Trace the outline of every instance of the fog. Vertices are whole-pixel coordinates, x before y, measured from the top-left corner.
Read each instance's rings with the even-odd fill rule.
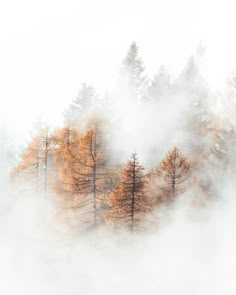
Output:
[[[6,294],[76,294],[81,291],[85,294],[143,294],[147,292],[151,294],[161,293],[166,294],[221,294],[226,291],[229,295],[235,293],[234,273],[235,261],[235,240],[234,236],[235,228],[235,201],[230,197],[202,211],[191,211],[185,201],[180,202],[177,207],[171,209],[171,212],[165,212],[165,217],[162,221],[163,225],[160,230],[132,238],[127,235],[120,237],[104,237],[101,233],[96,236],[82,236],[59,227],[53,221],[54,205],[31,196],[19,198],[5,208],[5,212],[1,212],[1,262],[2,291]],[[228,189],[227,194],[231,196],[232,191]]]
[[[201,64],[204,75],[214,88],[222,88],[229,73],[236,68],[234,32],[234,0],[215,1],[214,5],[209,1],[182,0],[177,2],[172,0],[166,1],[156,1],[152,0],[136,2],[132,0],[118,2],[103,0],[98,2],[92,1],[57,1],[53,0],[40,2],[27,0],[20,2],[12,0],[1,2],[0,57],[1,61],[0,76],[2,82],[0,91],[1,115],[7,122],[7,127],[19,140],[31,130],[31,123],[41,118],[52,122],[59,121],[63,110],[77,94],[79,86],[82,82],[87,82],[102,90],[112,87],[117,71],[130,43],[134,40],[140,45],[141,54],[151,75],[157,71],[160,65],[166,65],[175,76],[180,72],[189,56],[195,53],[197,47],[201,45],[206,48],[204,60]]]
[[[236,288],[234,271],[236,264],[236,229],[235,168],[236,161],[235,136],[236,125],[235,116],[236,86],[235,79],[236,61],[234,35],[234,1],[173,1],[121,1],[115,3],[105,0],[96,3],[92,1],[24,1],[20,4],[13,0],[1,4],[0,15],[0,62],[0,76],[2,81],[0,89],[0,262],[1,292],[6,295],[49,294],[67,295],[122,294],[208,295],[235,294]],[[79,124],[94,114],[104,117],[109,141],[109,155],[111,162],[120,168],[124,166],[132,153],[136,152],[145,169],[145,175],[157,167],[168,151],[177,146],[190,161],[191,175],[187,188],[170,204],[161,204],[149,212],[144,229],[132,234],[125,228],[117,232],[104,222],[97,230],[87,232],[65,221],[59,197],[53,188],[47,193],[33,190],[28,182],[23,190],[13,184],[12,173],[22,159],[22,154],[40,127],[48,126],[52,135],[64,125],[65,113],[73,104],[84,82],[95,87],[98,99],[79,111]],[[133,86],[122,71],[124,58],[133,39],[138,43],[138,54],[144,66],[142,90]],[[160,78],[155,86],[155,75],[160,75],[163,64],[165,69],[163,82]]]
[[[199,207],[196,200],[201,197],[192,187],[171,206],[162,206],[150,214],[151,228],[148,230],[132,235],[124,231],[117,235],[103,227],[96,232],[85,233],[62,222],[58,216],[59,202],[55,196],[49,194],[46,199],[44,194],[28,191],[24,193],[10,189],[9,174],[19,155],[19,147],[10,147],[8,143],[5,149],[11,155],[2,159],[5,184],[1,189],[0,247],[2,290],[5,294],[90,294],[184,294],[235,294],[234,272],[236,240],[234,236],[236,220],[235,209],[233,164],[225,171],[220,183],[214,182],[217,198]],[[188,94],[172,95],[168,101],[151,102],[146,105],[140,105],[126,99],[122,102],[122,95],[114,89],[112,103],[113,108],[107,116],[110,120],[115,113],[117,115],[111,126],[116,161],[125,162],[129,154],[134,150],[139,153],[147,168],[151,168],[157,164],[172,145],[178,145],[188,154],[199,139],[189,132],[183,119],[191,108],[194,112],[195,97],[190,102]],[[222,175],[222,171],[211,170],[210,165],[204,173],[213,177]],[[221,112],[227,115],[230,119],[230,114],[225,107]],[[210,100],[206,103],[212,108]],[[121,103],[115,104],[119,98]],[[127,111],[122,107],[125,103]],[[8,142],[5,137],[4,144]]]

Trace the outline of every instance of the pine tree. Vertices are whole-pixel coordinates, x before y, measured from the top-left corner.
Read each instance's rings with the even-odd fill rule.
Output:
[[[148,211],[148,207],[147,200],[144,194],[144,177],[143,172],[144,168],[139,162],[135,153],[131,158],[126,165],[122,171],[120,178],[120,182],[116,188],[111,194],[109,202],[111,208],[109,213],[106,216],[108,223],[111,223],[116,226],[122,226],[128,228],[132,232],[136,231],[140,226],[144,218],[144,214]]]

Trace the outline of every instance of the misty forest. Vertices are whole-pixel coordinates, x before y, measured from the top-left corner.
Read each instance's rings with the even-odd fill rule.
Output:
[[[172,75],[165,66],[161,66],[151,78],[147,72],[137,44],[132,42],[117,73],[116,81],[112,90],[98,90],[92,85],[84,83],[80,86],[77,97],[64,110],[62,122],[51,126],[46,122],[37,122],[31,137],[19,153],[10,153],[10,148],[5,156],[11,160],[10,179],[11,190],[16,193],[18,201],[23,195],[34,195],[40,199],[51,200],[56,208],[51,217],[54,223],[68,229],[76,235],[94,234],[109,237],[110,235],[120,237],[142,236],[150,232],[158,236],[161,231],[175,215],[174,210],[177,206],[188,207],[193,219],[224,199],[223,186],[232,180],[236,172],[236,137],[235,104],[236,78],[233,74],[225,83],[225,89],[221,93],[212,91],[200,71],[201,50],[189,58],[179,75]]]
[[[0,0],[0,295],[236,295],[236,42],[234,37],[236,24],[236,0],[140,0],[99,1],[89,0]]]

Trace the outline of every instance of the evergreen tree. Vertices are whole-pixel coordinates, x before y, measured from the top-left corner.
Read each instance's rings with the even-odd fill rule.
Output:
[[[65,117],[66,122],[70,124],[79,124],[80,121],[81,123],[82,118],[86,117],[91,110],[95,107],[98,101],[98,95],[94,87],[90,85],[88,85],[84,83],[79,91],[78,95],[66,111],[64,115]]]
[[[148,88],[147,93],[148,91],[148,96],[150,100],[156,100],[170,95],[171,86],[170,81],[170,75],[166,68],[163,66],[161,66],[159,71],[158,74],[155,75],[154,78]]]
[[[131,96],[133,96],[140,100],[144,98],[145,94],[146,81],[145,70],[142,60],[139,56],[139,50],[137,45],[136,42],[132,42],[130,46],[127,54],[123,62],[123,73],[122,71],[123,80],[125,83],[127,88],[131,90]]]

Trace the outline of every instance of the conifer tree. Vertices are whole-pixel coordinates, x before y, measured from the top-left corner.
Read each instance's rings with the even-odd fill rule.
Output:
[[[90,125],[90,129],[81,137],[77,153],[74,158],[74,166],[72,170],[72,174],[73,180],[76,185],[76,189],[75,191],[78,195],[78,201],[75,207],[84,210],[80,210],[83,215],[84,221],[88,224],[90,228],[97,228],[100,222],[102,222],[102,213],[104,201],[105,185],[109,172],[107,168],[106,155],[106,148],[100,121],[96,120]]]
[[[42,166],[42,172],[44,176],[43,183],[43,190],[46,197],[48,191],[49,182],[48,184],[49,177],[49,170],[50,166],[52,163],[51,159],[52,160],[51,156],[49,159],[51,148],[51,139],[49,135],[49,133],[47,129],[46,129],[42,132],[41,145],[40,154],[40,158]]]
[[[78,163],[76,161],[76,155],[79,151],[80,137],[78,130],[72,127],[66,126],[57,131],[52,138],[52,141],[54,146],[54,150],[53,154],[57,172],[57,179],[54,185],[54,189],[57,194],[63,198],[64,204],[67,208],[72,207],[77,195],[76,190],[77,186],[73,176],[74,171],[79,171]]]
[[[17,167],[13,170],[12,175],[13,181],[17,184],[22,185],[26,184],[29,185],[30,183],[30,187],[35,190],[39,190],[40,165],[40,150],[41,134],[39,134],[33,138],[32,142],[28,145],[26,149],[21,156],[20,162]]]
[[[130,46],[127,54],[123,62],[123,78],[125,78],[127,85],[128,83],[128,88],[131,89],[132,95],[137,97],[139,100],[143,98],[145,94],[146,81],[146,77],[144,73],[145,69],[142,60],[139,56],[139,49],[136,43],[137,42],[132,42]]]
[[[98,95],[95,88],[93,86],[83,83],[76,98],[69,107],[64,114],[66,122],[70,124],[74,124],[76,125],[87,115],[89,111],[95,107],[98,102]]]
[[[135,153],[131,158],[127,164],[121,172],[120,182],[116,188],[111,194],[109,202],[111,208],[109,213],[106,216],[108,223],[111,223],[116,226],[122,226],[128,228],[132,232],[136,231],[139,227],[144,219],[144,215],[148,210],[148,205],[147,200],[144,193],[144,177],[143,172],[144,168],[139,162]]]
[[[51,140],[47,129],[43,129],[33,138],[32,142],[28,146],[23,154],[19,164],[14,170],[12,174],[13,180],[17,182],[22,184],[26,184],[33,189],[40,192],[44,192],[45,196],[46,196],[48,190],[49,184],[48,185],[49,179],[49,174],[51,171],[52,166],[51,149]]]
[[[173,200],[178,194],[179,193],[183,191],[183,185],[187,180],[189,176],[190,170],[190,164],[188,160],[182,155],[178,148],[174,147],[171,151],[168,152],[165,158],[161,163],[160,168],[160,176],[162,179],[164,183],[163,189],[164,193],[168,196],[168,199]]]
[[[158,73],[154,76],[154,78],[151,82],[148,88],[148,96],[150,100],[155,100],[160,99],[168,95],[170,95],[170,89],[171,85],[170,80],[170,75],[167,70],[164,66],[161,66]]]

